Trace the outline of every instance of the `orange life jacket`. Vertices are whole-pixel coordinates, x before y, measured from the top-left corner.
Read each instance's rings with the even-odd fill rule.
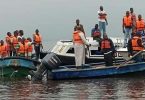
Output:
[[[101,35],[100,31],[99,30],[95,30],[93,34],[93,37],[100,37]]]
[[[5,39],[6,43],[9,43],[11,41],[9,36],[6,36]]]
[[[107,17],[106,13],[101,13],[101,15],[99,15],[99,19],[106,19],[106,15]]]
[[[136,36],[133,37],[131,43],[132,41],[132,47],[133,51],[137,51],[144,50],[144,48],[139,46],[137,42],[137,40],[141,39],[140,38]]]
[[[6,36],[5,39],[7,47],[7,50],[10,51],[12,49],[11,44],[13,40],[13,36]]]
[[[103,40],[102,39],[101,45],[101,49],[107,49],[111,48],[111,45],[109,44],[111,44],[109,40],[107,39]]]
[[[24,53],[25,52],[24,45],[20,42],[19,41],[19,46],[18,53]]]
[[[124,16],[123,21],[124,26],[127,27],[131,27],[132,25],[132,20],[131,16],[125,17],[127,16]]]
[[[83,42],[80,36],[79,37],[79,33],[80,32],[76,31],[73,33],[73,37],[74,43],[83,44]]]
[[[133,14],[131,13],[130,15],[133,21],[136,21],[136,16],[133,12]]]
[[[18,43],[18,41],[17,37],[13,36],[13,45],[15,48]]]
[[[28,44],[30,43],[28,42],[26,43],[25,44],[25,53],[32,52],[33,50],[33,46]]]
[[[4,45],[1,45],[0,48],[0,54],[2,57],[6,57],[8,55],[7,51],[7,47],[4,43]]]
[[[139,20],[136,21],[136,25],[137,31],[141,31],[145,29],[145,23],[143,19],[139,21]]]
[[[38,35],[35,34],[34,37],[34,41],[36,44],[40,44],[42,41],[41,35],[40,34]]]

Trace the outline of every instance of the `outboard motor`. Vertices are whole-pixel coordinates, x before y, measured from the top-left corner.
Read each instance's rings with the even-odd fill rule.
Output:
[[[47,54],[42,60],[40,65],[37,70],[33,75],[32,80],[41,80],[43,76],[43,73],[48,70],[51,71],[53,69],[57,69],[61,63],[60,59],[53,53],[51,52]]]

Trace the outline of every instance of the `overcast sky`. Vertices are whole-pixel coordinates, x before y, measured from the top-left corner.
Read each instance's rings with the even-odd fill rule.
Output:
[[[37,28],[39,29],[42,35],[45,42],[52,41],[56,41],[62,39],[70,39],[72,38],[73,26],[75,25],[75,21],[78,17],[84,26],[87,36],[90,36],[90,31],[92,30],[90,29],[94,27],[94,24],[98,23],[97,17],[97,12],[99,8],[100,4],[104,6],[104,10],[108,13],[108,21],[109,25],[107,27],[107,34],[112,37],[123,37],[122,28],[121,26],[122,18],[124,15],[126,10],[129,10],[130,7],[133,7],[136,14],[141,14],[145,19],[145,10],[144,12],[145,7],[144,5],[145,1],[143,0],[0,0],[0,34],[3,38],[5,36],[6,32],[10,31],[11,32],[18,29],[23,29],[25,33],[26,36],[31,36],[31,35],[35,30]]]

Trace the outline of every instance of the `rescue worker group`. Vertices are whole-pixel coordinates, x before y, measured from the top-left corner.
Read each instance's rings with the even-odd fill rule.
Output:
[[[40,47],[44,47],[42,45],[42,38],[40,34],[38,29],[36,29],[34,34],[33,35],[33,40],[30,38],[24,38],[23,35],[23,30],[16,30],[13,35],[9,32],[7,32],[7,35],[5,39],[5,43],[2,39],[0,42],[0,57],[3,58],[9,56],[20,56],[28,58],[30,58],[32,57],[33,45],[34,47],[35,52],[36,56],[36,59],[39,59],[40,53]],[[124,35],[124,42],[123,47],[125,48],[127,47],[128,48],[129,56],[132,56],[139,51],[144,50],[145,44],[145,31],[144,33],[145,28],[145,24],[144,20],[140,14],[139,14],[137,19],[135,14],[133,8],[130,8],[125,14],[122,21],[122,27]],[[91,36],[92,36],[94,40],[98,41],[100,45],[100,48],[99,48],[102,53],[104,53],[104,60],[105,58],[105,53],[111,52],[112,58],[115,52],[115,48],[113,43],[111,39],[108,38],[106,31],[106,25],[108,25],[107,16],[107,14],[101,5],[98,11],[98,24],[95,24],[95,26],[91,31]],[[85,64],[85,44],[87,47],[91,45],[86,39],[86,37],[84,29],[82,24],[80,24],[80,20],[78,18],[76,21],[76,24],[74,28],[73,38],[75,57],[75,62],[77,67],[79,67]]]
[[[132,56],[138,52],[144,50],[145,44],[145,31],[144,33],[145,28],[145,24],[144,19],[143,19],[141,14],[138,15],[138,19],[135,14],[133,8],[130,8],[129,10],[125,12],[125,16],[123,17],[122,24],[122,30],[124,34],[124,39],[123,48],[126,48],[127,46],[129,56]],[[106,31],[106,25],[108,25],[107,16],[107,14],[101,5],[98,11],[98,24],[95,24],[95,26],[91,31],[91,36],[92,36],[94,40],[98,41],[100,45],[100,50],[103,54],[104,52],[104,61],[105,59],[105,53],[109,54],[108,53],[111,51],[112,58],[115,52],[116,52],[115,49],[114,45],[111,39],[108,38]],[[83,28],[83,27],[82,23],[81,25],[79,19],[76,20],[76,25],[74,28],[73,39],[74,43],[75,57],[76,65],[79,69],[79,67],[84,65],[85,63],[85,46],[83,45],[89,46],[92,44],[89,44],[85,37],[85,32]],[[109,64],[111,55],[108,59],[108,56],[106,56],[106,62],[108,63],[107,65],[113,64],[111,63],[110,62]],[[141,60],[139,56],[137,57],[136,55],[136,60],[138,61],[142,61]],[[108,60],[109,62],[107,62]]]
[[[23,30],[17,30],[13,32],[15,33],[11,34],[11,32],[7,32],[7,34],[5,38],[5,43],[4,40],[1,40],[0,43],[0,57],[2,58],[12,56],[19,56],[29,58],[33,57],[32,56],[33,48],[33,44],[34,46],[36,57],[36,59],[39,59],[40,49],[40,48],[42,45],[42,39],[38,29],[36,29],[34,34],[33,35],[33,43],[32,40],[30,37],[26,38],[23,36],[24,34]]]

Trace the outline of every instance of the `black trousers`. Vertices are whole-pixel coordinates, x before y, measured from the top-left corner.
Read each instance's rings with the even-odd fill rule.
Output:
[[[113,55],[112,51],[111,51],[104,53],[104,57],[105,65],[108,66],[113,66]]]
[[[34,46],[36,57],[36,59],[39,59],[40,57],[40,45],[36,45]]]

